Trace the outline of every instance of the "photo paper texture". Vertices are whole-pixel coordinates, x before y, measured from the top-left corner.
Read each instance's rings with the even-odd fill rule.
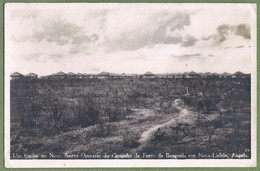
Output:
[[[29,3],[5,3],[5,167],[154,167],[256,167],[256,4],[200,4],[190,3],[184,4],[168,3]]]

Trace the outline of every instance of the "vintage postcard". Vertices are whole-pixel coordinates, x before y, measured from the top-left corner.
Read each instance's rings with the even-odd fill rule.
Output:
[[[13,168],[76,167],[256,167],[256,4],[242,3],[238,4],[204,3],[90,3],[5,3],[5,25],[5,57],[5,166]]]

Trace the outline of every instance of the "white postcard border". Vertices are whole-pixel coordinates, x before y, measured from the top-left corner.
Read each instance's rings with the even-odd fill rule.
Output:
[[[135,167],[201,167],[256,167],[256,149],[257,141],[256,143],[257,117],[256,103],[257,95],[257,89],[256,87],[257,83],[256,76],[257,70],[256,41],[257,37],[256,32],[256,4],[234,4],[241,8],[243,5],[247,5],[251,6],[251,43],[252,41],[251,50],[251,159],[185,159],[183,160],[177,159],[119,159],[99,159],[98,160],[92,159],[82,159],[70,160],[66,159],[62,160],[46,160],[42,159],[34,160],[23,160],[25,159],[18,160],[10,159],[10,93],[10,82],[9,75],[5,75],[4,98],[5,113],[4,125],[5,131],[4,137],[5,167],[10,168],[85,168],[83,167],[92,168],[102,168],[109,167],[107,168],[118,167],[122,168]],[[9,64],[5,62],[5,74]],[[112,7],[117,4],[111,2],[108,6]],[[101,7],[101,3],[97,3],[97,7]],[[8,24],[7,18],[5,18],[5,24]],[[9,47],[5,47],[5,54],[7,51]],[[133,5],[127,3],[124,5]],[[5,30],[5,34],[9,31]],[[139,6],[143,3],[138,3]],[[4,58],[7,58],[6,54]],[[19,4],[17,3],[11,3],[14,4]]]

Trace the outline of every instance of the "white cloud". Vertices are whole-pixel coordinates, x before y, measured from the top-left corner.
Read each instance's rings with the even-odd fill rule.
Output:
[[[237,28],[238,25],[251,26],[250,13],[248,6],[230,4],[212,5],[198,4],[194,6],[187,4],[68,4],[18,4],[8,4],[6,13],[6,61],[11,65],[8,65],[8,72],[20,71],[24,73],[31,72],[42,74],[49,74],[61,70],[65,72],[98,72],[105,71],[121,73],[142,73],[148,71],[161,73],[165,72],[202,71],[222,72],[226,71],[231,72],[238,70],[249,72],[250,64],[250,53],[251,39],[245,39],[246,29],[242,28],[238,34],[234,31],[229,31],[224,41],[218,41],[220,38],[217,28],[223,25],[228,25],[228,28]]]

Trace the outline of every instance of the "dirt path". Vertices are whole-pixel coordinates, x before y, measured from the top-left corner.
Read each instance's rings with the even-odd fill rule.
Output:
[[[106,149],[112,150],[111,151],[123,148],[122,143],[126,135],[132,135],[134,139],[137,136],[137,140],[140,145],[130,151],[134,153],[142,150],[153,137],[156,131],[160,128],[174,127],[178,125],[178,123],[187,123],[191,121],[192,116],[190,111],[183,105],[181,100],[178,99],[173,102],[174,107],[178,109],[179,113],[175,113],[164,115],[166,114],[158,114],[155,108],[147,109],[148,108],[130,109],[134,112],[123,120],[111,124],[116,126],[117,130],[107,137],[87,137],[95,130],[95,126],[92,126],[63,134],[57,137],[58,140],[55,140],[55,142],[65,140],[63,138],[72,137],[68,139],[73,139],[76,141],[71,141],[70,147],[65,152],[70,153],[85,150],[93,150],[93,154],[97,151],[103,152]],[[54,141],[53,139],[49,141]]]
[[[177,98],[174,102],[174,106],[180,111],[178,116],[164,123],[160,124],[158,124],[150,128],[142,133],[141,137],[138,142],[140,143],[140,146],[136,149],[134,150],[140,150],[144,147],[146,146],[147,142],[149,142],[155,133],[159,128],[163,128],[171,126],[172,127],[178,126],[176,125],[181,122],[182,123],[186,123],[191,121],[187,116],[191,113],[190,111],[185,108],[184,108],[180,105],[181,101],[178,99]]]

